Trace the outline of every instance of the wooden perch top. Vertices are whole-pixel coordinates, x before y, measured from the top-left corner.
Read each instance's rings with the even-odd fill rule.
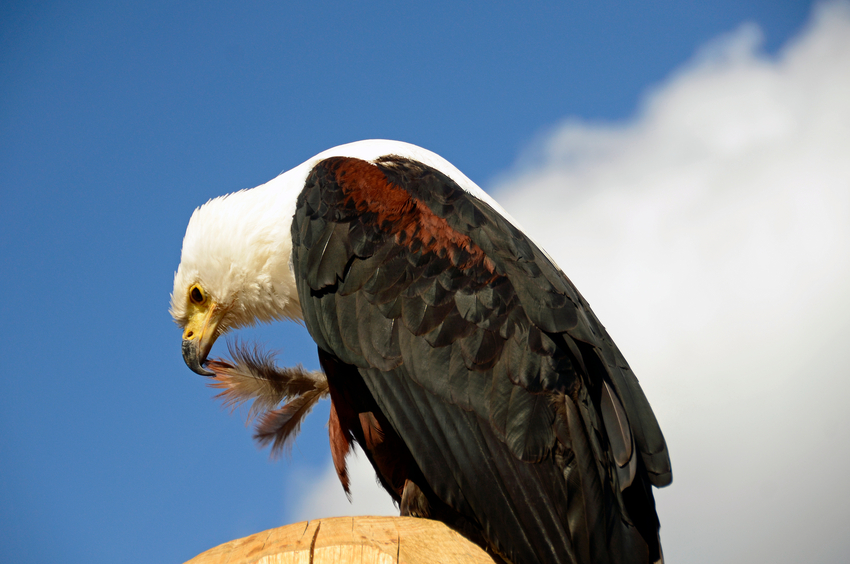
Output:
[[[478,546],[440,522],[420,518],[359,516],[328,518],[292,524],[228,542],[207,551],[190,560],[186,564],[336,564],[355,562],[365,564],[433,564],[495,564],[495,560]]]

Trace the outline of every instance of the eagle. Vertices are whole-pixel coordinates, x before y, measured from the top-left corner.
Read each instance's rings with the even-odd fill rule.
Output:
[[[278,410],[268,410],[260,426],[260,439],[280,441],[318,397],[330,395],[329,439],[335,467],[348,493],[345,457],[354,442],[362,448],[402,515],[442,520],[507,563],[642,563],[663,561],[653,489],[672,482],[670,459],[659,424],[632,370],[584,298],[548,254],[491,197],[445,159],[420,147],[396,141],[368,140],[331,148],[260,186],[212,199],[194,211],[187,227],[171,299],[171,314],[182,330],[183,361],[196,373],[215,377],[234,403],[252,395],[265,408],[281,399],[296,398]],[[263,353],[242,351],[233,362],[207,359],[215,340],[229,330],[281,320],[302,322],[317,345],[322,374],[270,367]],[[265,391],[243,389],[250,377],[265,384]]]

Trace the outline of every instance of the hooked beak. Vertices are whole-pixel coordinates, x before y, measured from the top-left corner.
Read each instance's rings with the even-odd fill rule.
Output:
[[[214,376],[215,373],[207,370],[202,366],[206,361],[206,355],[201,353],[197,341],[183,339],[182,344],[182,352],[183,358],[187,366],[194,372],[200,375],[209,376]]]
[[[206,376],[212,376],[216,374],[204,368],[208,355],[218,335],[218,327],[224,312],[213,303],[209,308],[200,308],[190,318],[184,331],[182,345],[182,353],[185,364],[195,373]]]

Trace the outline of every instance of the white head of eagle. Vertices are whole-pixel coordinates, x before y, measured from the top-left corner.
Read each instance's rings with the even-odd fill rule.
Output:
[[[218,335],[239,327],[287,319],[302,321],[316,342],[332,405],[329,431],[334,462],[346,491],[345,456],[352,441],[361,444],[383,485],[405,514],[443,520],[510,562],[654,562],[662,558],[651,486],[669,485],[672,475],[664,437],[634,374],[581,295],[554,262],[485,192],[439,155],[406,143],[373,139],[327,150],[263,185],[211,200],[192,213],[171,298],[171,314],[183,331],[182,350],[185,363],[198,374],[211,375],[206,360]]]

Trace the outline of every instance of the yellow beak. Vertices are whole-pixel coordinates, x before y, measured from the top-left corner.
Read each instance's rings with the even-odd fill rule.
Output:
[[[219,333],[218,329],[225,310],[218,307],[217,303],[211,303],[207,306],[194,306],[183,334],[182,349],[183,358],[187,366],[197,374],[208,376],[215,376],[213,372],[206,370],[203,366],[206,362],[209,353]]]

